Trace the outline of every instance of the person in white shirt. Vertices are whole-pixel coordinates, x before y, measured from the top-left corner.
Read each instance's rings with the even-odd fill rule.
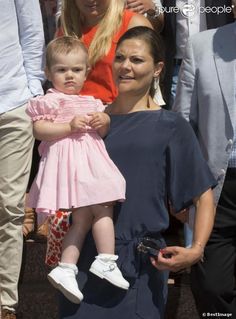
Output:
[[[0,259],[0,295],[2,319],[11,318],[17,318],[16,311],[18,300],[18,293],[17,286],[21,267],[23,242],[22,227],[24,215],[24,200],[30,169],[33,140],[31,120],[25,112],[26,104],[29,98],[43,94],[41,83],[43,79],[43,65],[44,37],[41,13],[38,0],[27,1],[23,0],[0,0],[0,26],[1,30],[0,37],[0,147]]]

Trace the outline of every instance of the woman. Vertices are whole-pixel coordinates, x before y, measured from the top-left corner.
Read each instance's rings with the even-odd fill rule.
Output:
[[[62,9],[61,16],[62,28],[57,32],[57,36],[62,34],[69,35],[76,35],[83,41],[89,50],[91,69],[81,94],[94,96],[95,98],[99,98],[105,103],[111,103],[117,95],[117,90],[114,83],[112,75],[112,62],[115,52],[116,44],[121,35],[128,29],[137,26],[145,26],[152,27],[150,22],[143,16],[127,10],[125,10],[125,0],[100,0],[94,1],[78,0],[62,1]]]
[[[214,217],[214,208],[211,188],[216,184],[201,154],[195,135],[188,123],[177,114],[160,108],[153,100],[153,84],[160,75],[163,65],[163,57],[160,39],[153,30],[145,27],[137,27],[127,31],[118,42],[114,63],[114,77],[120,94],[113,103],[107,107],[107,111],[111,118],[111,129],[105,141],[109,154],[124,176],[127,184],[126,201],[115,206],[115,214],[116,250],[120,257],[120,266],[124,275],[130,284],[130,288],[126,293],[106,283],[99,283],[94,276],[87,273],[87,264],[92,260],[95,248],[92,237],[88,237],[81,255],[78,279],[84,295],[84,302],[77,308],[63,300],[61,302],[61,318],[79,319],[92,318],[105,319],[109,318],[136,319],[159,319],[164,317],[164,311],[167,295],[167,286],[168,270],[177,271],[199,261],[202,257],[204,248],[212,228]],[[167,204],[168,200],[176,212],[180,212],[184,208],[194,202],[197,208],[194,239],[192,248],[188,249],[180,247],[165,247],[165,243],[162,237],[162,232],[168,228],[168,215]],[[145,248],[142,244],[147,245],[154,243],[160,249],[158,257],[150,257],[138,250],[147,251],[155,255],[158,251]],[[150,236],[153,240],[144,240]]]

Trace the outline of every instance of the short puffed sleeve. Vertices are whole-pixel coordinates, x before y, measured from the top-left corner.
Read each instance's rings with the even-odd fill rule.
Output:
[[[97,111],[100,112],[104,112],[105,108],[105,106],[100,99],[96,99],[97,107]]]
[[[194,198],[199,196],[208,189],[215,187],[217,183],[209,169],[208,165],[203,157],[198,141],[192,128],[188,122],[179,115],[177,113],[170,140],[169,141],[167,149],[167,180],[168,194],[170,201],[176,212],[191,205]]]
[[[44,96],[38,96],[29,100],[26,111],[28,115],[32,118],[32,121],[45,120],[54,120],[56,117],[59,111],[59,100],[48,97],[48,96],[52,94],[48,94]]]

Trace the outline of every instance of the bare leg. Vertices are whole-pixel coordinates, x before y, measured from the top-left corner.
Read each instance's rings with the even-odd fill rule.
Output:
[[[113,217],[113,206],[94,205],[90,207],[92,211],[94,217],[93,221],[92,230],[94,239],[98,253],[110,254],[114,254],[115,238],[114,232]]]
[[[81,249],[83,245],[84,240],[89,230],[91,229],[93,220],[93,215],[91,211],[91,207],[81,207],[72,212],[72,224],[64,238],[62,246],[62,252],[61,263],[68,263],[77,264],[80,254]]]
[[[129,287],[129,283],[123,276],[121,272],[116,263],[118,256],[114,254],[115,247],[115,238],[113,220],[113,208],[114,207],[110,206],[95,205],[91,207],[94,218],[93,222],[92,229],[94,240],[96,244],[98,255],[95,260],[90,267],[89,271],[99,277],[108,281],[112,284],[120,288],[127,290]]]

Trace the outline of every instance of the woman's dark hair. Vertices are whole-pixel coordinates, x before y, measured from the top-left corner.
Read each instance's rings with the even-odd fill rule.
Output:
[[[151,56],[152,56],[155,65],[159,62],[164,62],[164,55],[165,57],[164,49],[164,45],[163,41],[161,37],[157,32],[150,28],[145,26],[139,26],[132,28],[127,31],[122,35],[118,41],[117,45],[117,49],[125,40],[136,39],[144,40],[149,47]],[[150,95],[153,97],[155,93],[154,83],[154,79],[150,90]],[[160,79],[160,86],[161,84],[163,71],[162,71]]]

